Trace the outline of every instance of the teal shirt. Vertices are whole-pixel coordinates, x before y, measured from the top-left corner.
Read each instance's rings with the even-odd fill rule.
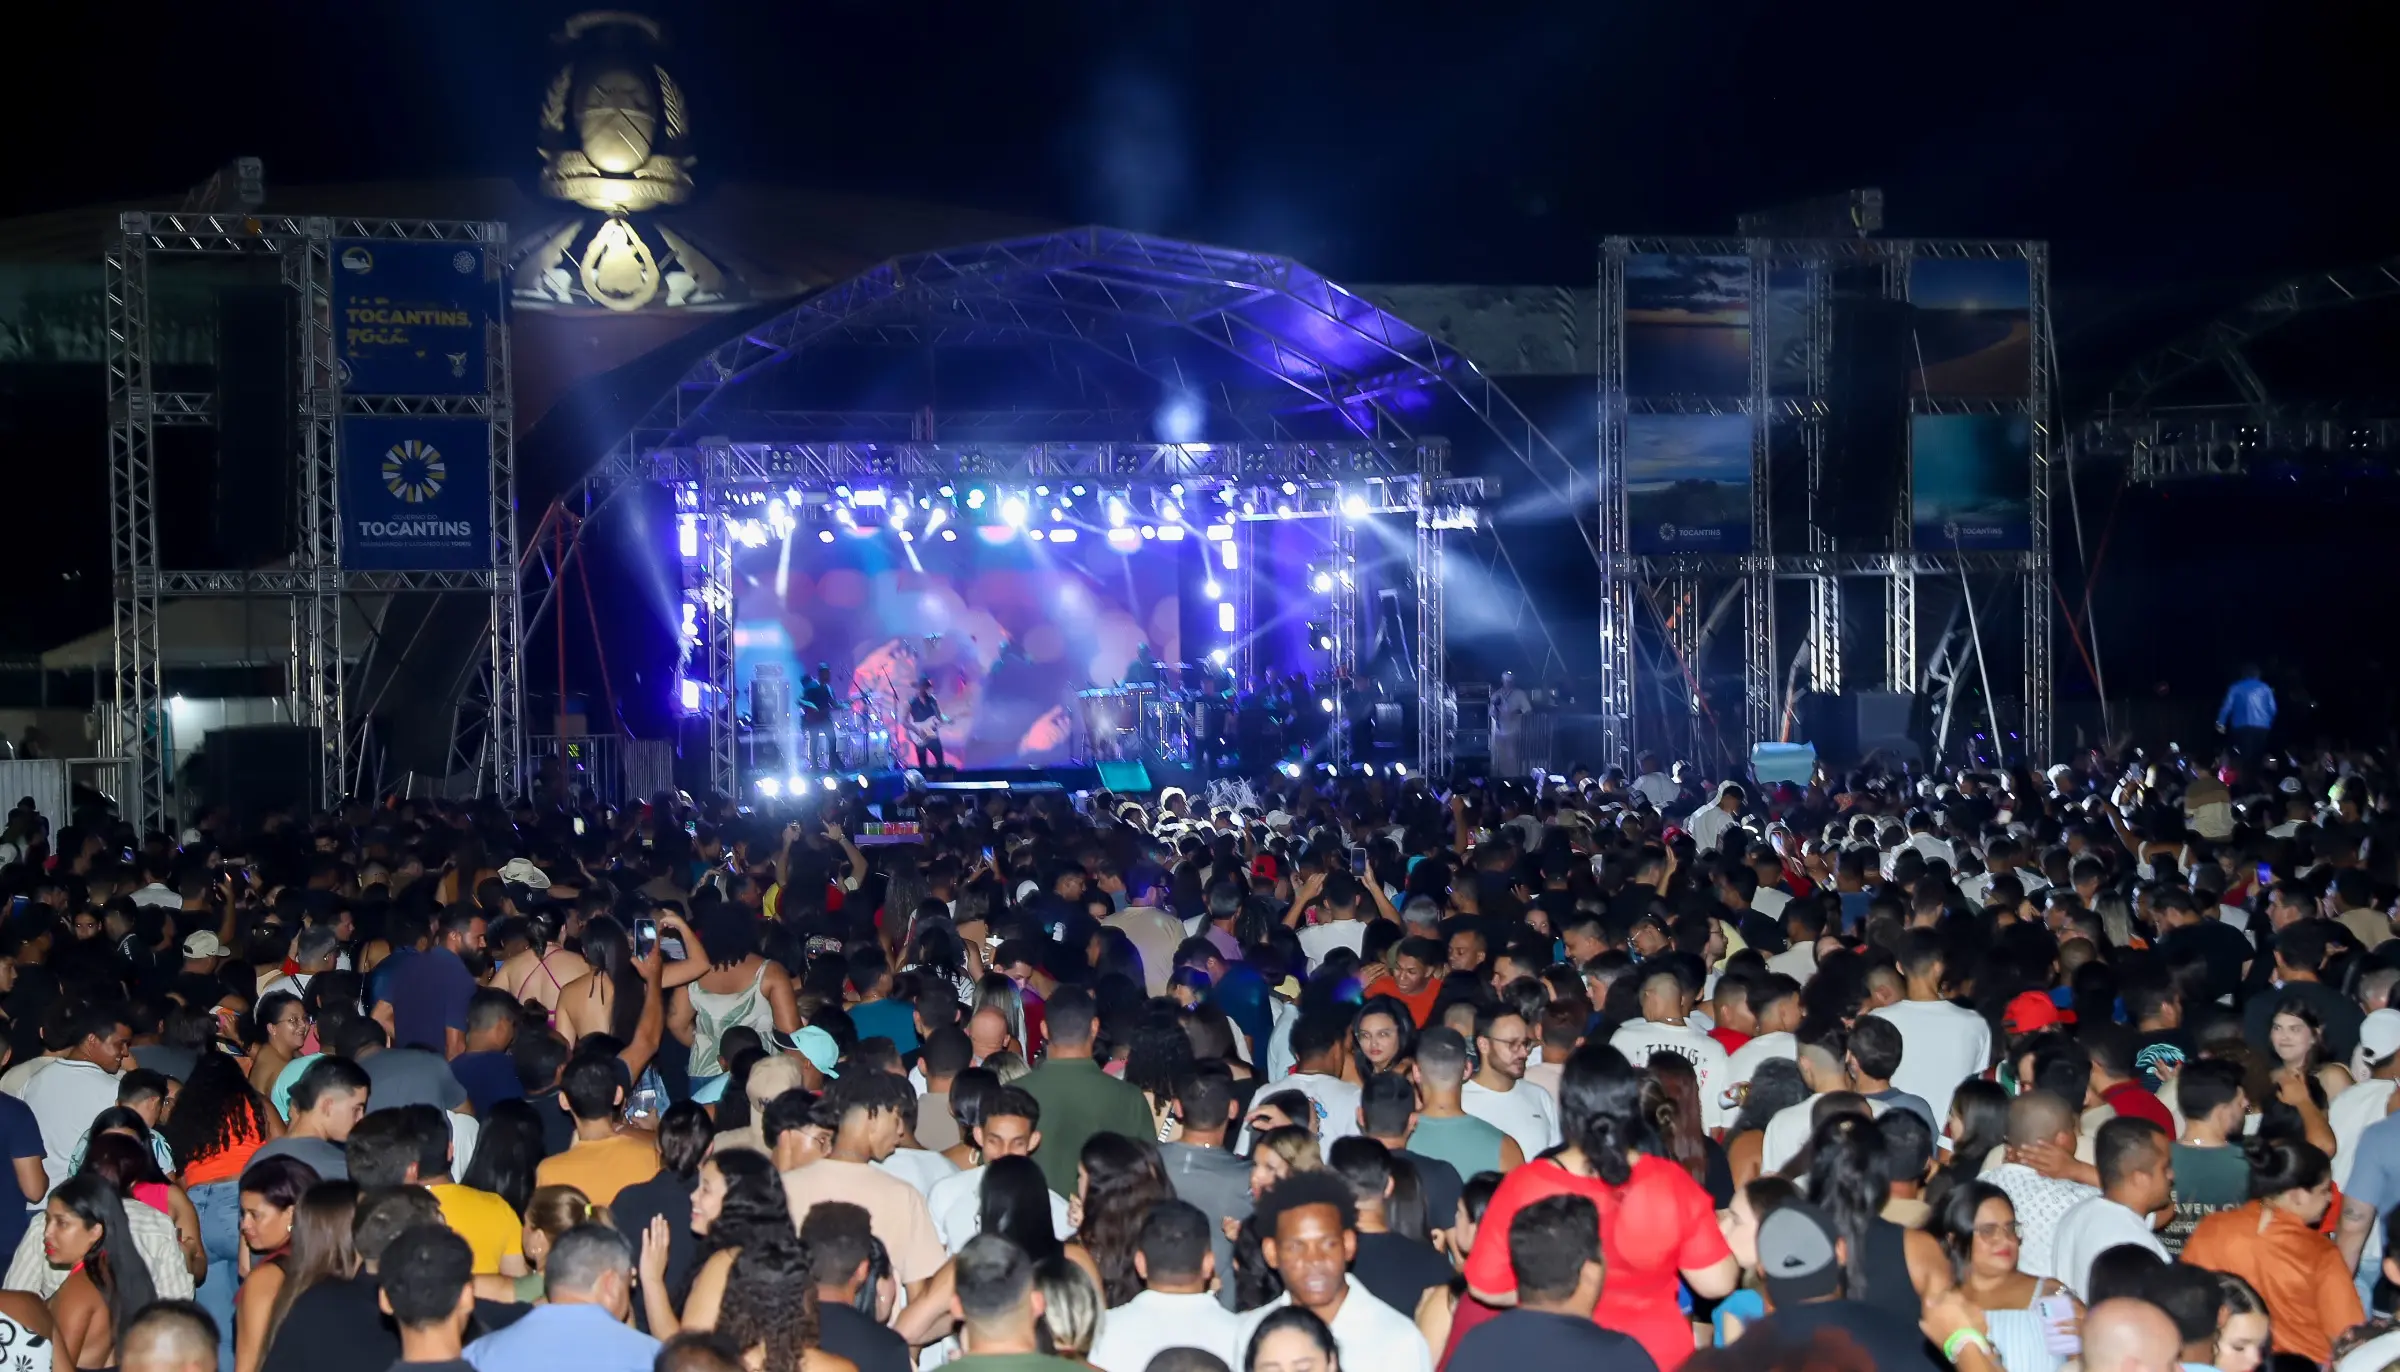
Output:
[[[1141,1089],[1104,1073],[1098,1063],[1090,1059],[1050,1059],[1017,1082],[1039,1103],[1041,1143],[1033,1155],[1053,1191],[1068,1198],[1076,1194],[1080,1153],[1086,1141],[1095,1134],[1109,1131],[1134,1139],[1155,1139],[1156,1125]]]
[[[1501,1146],[1508,1136],[1494,1125],[1473,1116],[1433,1118],[1419,1117],[1406,1146],[1412,1151],[1450,1163],[1464,1181],[1481,1172],[1501,1171]]]

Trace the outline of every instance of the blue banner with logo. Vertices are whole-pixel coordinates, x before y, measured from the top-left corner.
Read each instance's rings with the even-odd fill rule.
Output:
[[[1739,554],[1751,550],[1752,420],[1744,414],[1630,415],[1625,422],[1624,463],[1629,543],[1635,553]]]
[[[1911,417],[1913,542],[1917,549],[1931,552],[2027,549],[2031,546],[2032,425],[2028,414],[1919,414]]]
[[[341,419],[340,448],[341,566],[346,570],[436,571],[487,568],[490,564],[490,425],[482,418],[351,415]]]
[[[345,238],[334,242],[333,300],[344,391],[355,395],[443,395],[483,393],[487,388],[484,330],[497,308],[498,292],[486,278],[486,245],[478,243]]]

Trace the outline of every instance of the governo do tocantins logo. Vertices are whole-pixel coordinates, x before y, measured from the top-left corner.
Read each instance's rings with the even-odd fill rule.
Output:
[[[406,439],[392,445],[383,457],[381,472],[385,486],[391,494],[406,504],[415,505],[431,499],[439,493],[447,476],[445,459],[431,444],[415,439]]]

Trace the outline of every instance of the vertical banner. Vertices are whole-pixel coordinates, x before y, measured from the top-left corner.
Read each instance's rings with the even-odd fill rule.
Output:
[[[2029,264],[2024,258],[1937,258],[1914,257],[1908,274],[1915,350],[1910,389],[1916,394],[1937,396],[2008,397],[2028,395],[2031,385],[2032,337]]]
[[[343,239],[334,241],[334,303],[343,389],[350,394],[403,395],[461,395],[485,392],[485,326],[496,313],[497,291],[487,279],[486,245],[470,242]]]
[[[1624,462],[1629,543],[1635,553],[1746,553],[1751,547],[1752,420],[1745,414],[1694,415],[1633,415],[1626,418]]]
[[[340,564],[344,570],[415,571],[472,570],[491,567],[490,423],[480,417],[349,415],[340,420],[340,503],[342,530]]]
[[[2023,550],[2031,547],[2031,417],[2024,414],[1912,415],[1910,429],[1913,545],[1923,551]]]
[[[1747,396],[1750,392],[1752,265],[1748,257],[1687,254],[1635,254],[1624,258],[1624,382],[1629,395]]]

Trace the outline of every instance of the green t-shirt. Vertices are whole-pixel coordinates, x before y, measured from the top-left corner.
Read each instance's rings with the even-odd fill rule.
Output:
[[[2170,1254],[2178,1256],[2192,1231],[2205,1216],[2249,1201],[2250,1171],[2245,1154],[2238,1146],[2196,1146],[2179,1142],[2173,1146],[2175,1217],[2160,1237]]]
[[[1084,1364],[1054,1356],[1035,1353],[964,1355],[953,1360],[944,1366],[966,1372],[1091,1372]]]

